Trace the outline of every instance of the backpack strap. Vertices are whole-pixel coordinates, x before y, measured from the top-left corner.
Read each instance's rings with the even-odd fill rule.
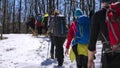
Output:
[[[118,42],[119,39],[118,38],[112,25],[112,23],[108,18],[108,21],[109,23],[114,36],[115,36],[115,38]]]
[[[103,45],[105,42],[108,46],[109,44],[109,42],[106,38],[102,32],[101,33],[101,34],[103,38],[105,41],[104,43],[103,41]]]

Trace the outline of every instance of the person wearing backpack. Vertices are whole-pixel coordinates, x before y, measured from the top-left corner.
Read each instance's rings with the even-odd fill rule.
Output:
[[[63,45],[65,41],[67,34],[66,20],[64,15],[62,15],[55,11],[53,20],[52,24],[53,22],[53,27],[50,29],[52,29],[51,33],[52,33],[53,40],[53,44],[54,44],[56,48],[55,49],[55,58],[56,58],[58,63],[57,67],[62,67],[63,66],[64,58],[64,50]]]
[[[38,34],[36,33],[35,28],[35,19],[34,15],[30,15],[28,19],[28,23],[27,24],[29,28],[29,29],[32,33],[33,36]]]
[[[47,33],[48,27],[47,28],[48,24],[48,20],[49,14],[47,13],[46,12],[42,18],[42,33],[45,34]]]
[[[37,14],[35,23],[36,31],[37,29],[37,34],[41,35],[42,33],[42,25],[41,27],[42,18],[41,14]]]
[[[102,38],[101,40],[103,44],[102,50],[101,63],[101,65],[102,63],[101,68],[120,68],[120,51],[118,47],[120,46],[115,46],[118,45],[117,43],[120,43],[120,34],[119,30],[120,28],[118,27],[120,24],[120,17],[119,19],[120,15],[120,3],[117,4],[113,3],[117,1],[115,0],[102,0],[101,6],[102,4],[102,9],[98,11],[93,15],[92,20],[91,27],[91,31],[89,43],[88,50],[88,68],[94,68],[94,64],[93,57],[95,54],[96,48],[96,44],[99,33],[100,34]],[[118,41],[116,44],[116,37],[118,40]],[[115,22],[119,22],[118,24]],[[115,45],[111,45],[114,44],[115,44]],[[115,49],[113,48],[116,47]],[[112,29],[111,27],[112,25]],[[116,25],[117,24],[119,25]],[[115,28],[117,29],[114,29]]]
[[[88,48],[89,34],[90,30],[89,32],[90,24],[90,20],[88,16],[84,15],[83,14],[81,10],[82,9],[78,9],[78,7],[75,11],[76,22],[75,20],[74,23],[71,24],[68,34],[68,38],[67,36],[68,39],[66,47],[66,49],[65,53],[67,54],[68,53],[71,41],[72,41],[72,48],[76,58],[77,68],[87,68],[87,63],[88,59],[87,55],[88,57],[88,50],[87,52]]]
[[[52,30],[53,26],[53,22],[54,16],[54,12],[49,16],[48,21],[48,29],[47,33],[48,33],[50,37],[51,43],[50,53],[51,59],[54,59],[55,57],[55,48],[54,41],[53,36],[54,38],[53,33],[53,28]]]

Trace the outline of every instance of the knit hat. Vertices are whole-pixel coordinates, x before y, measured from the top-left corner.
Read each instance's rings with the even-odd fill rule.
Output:
[[[48,17],[49,15],[47,12],[44,16],[44,17]]]
[[[82,12],[81,10],[82,9],[77,8],[75,11],[75,17],[78,17],[84,14]]]
[[[59,11],[57,10],[55,10],[54,13],[54,15],[59,15]]]

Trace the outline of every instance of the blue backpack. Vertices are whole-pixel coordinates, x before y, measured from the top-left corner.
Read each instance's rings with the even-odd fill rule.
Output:
[[[38,15],[37,18],[37,20],[40,24],[42,21],[42,16]]]
[[[88,44],[89,40],[90,30],[90,20],[88,16],[83,15],[81,16],[77,19],[77,23],[76,28],[77,29],[75,38],[77,39],[75,39],[76,43],[84,44]]]

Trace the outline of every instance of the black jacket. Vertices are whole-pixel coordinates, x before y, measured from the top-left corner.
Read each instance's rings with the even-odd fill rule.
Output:
[[[96,44],[99,34],[101,34],[101,33],[105,36],[107,40],[109,40],[107,27],[105,23],[106,13],[106,9],[104,8],[100,10],[93,15],[91,24],[91,28],[90,37],[88,49],[91,51],[97,50],[96,49]],[[105,45],[104,44],[103,48],[109,47]],[[101,36],[102,37],[102,41],[105,41],[103,37]]]

